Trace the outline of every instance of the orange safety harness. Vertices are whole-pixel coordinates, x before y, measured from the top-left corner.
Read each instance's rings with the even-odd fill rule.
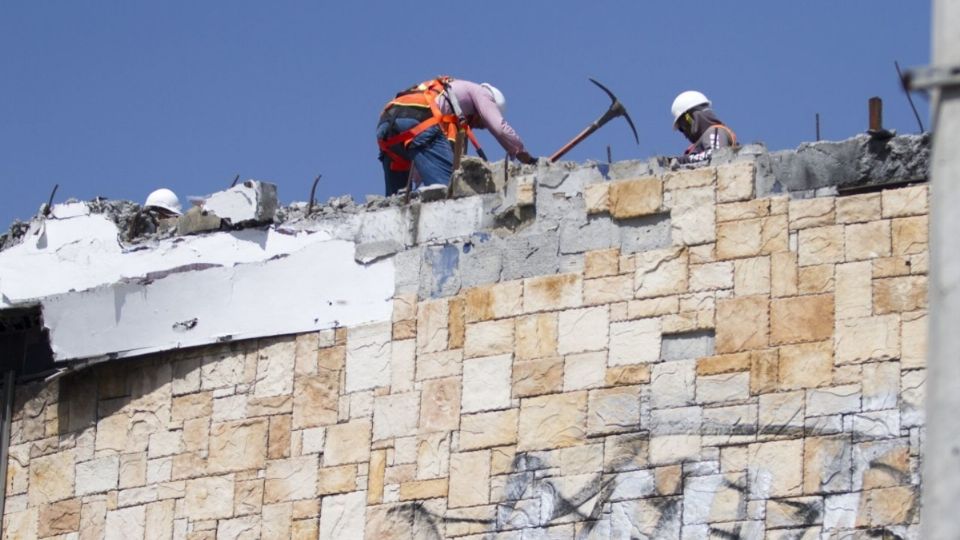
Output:
[[[737,139],[735,134],[730,128],[723,124],[713,124],[706,129],[718,128],[722,129],[727,132],[731,142],[730,145],[733,146],[737,146]],[[697,143],[694,143],[689,146],[685,152],[685,154],[690,154],[694,152]]]
[[[431,115],[412,128],[387,138],[378,140],[381,151],[391,159],[390,169],[396,171],[408,171],[411,167],[411,162],[392,151],[391,147],[401,144],[408,145],[416,136],[433,126],[438,125],[448,140],[455,141],[458,129],[462,129],[479,153],[482,152],[467,119],[456,114],[443,114],[436,103],[437,98],[444,95],[451,100],[451,108],[458,112],[459,107],[455,105],[455,98],[451,94],[450,83],[454,78],[447,76],[440,76],[435,79],[423,82],[397,94],[395,98],[386,104],[381,115],[382,119],[393,107],[404,107],[422,110],[423,115]]]

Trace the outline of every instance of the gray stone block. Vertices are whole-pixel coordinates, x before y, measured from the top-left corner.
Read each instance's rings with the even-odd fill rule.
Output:
[[[619,228],[621,252],[626,254],[662,248],[670,246],[672,242],[671,224],[669,214],[660,214],[651,216],[617,221]]]
[[[557,273],[559,266],[559,234],[555,231],[549,231],[544,233],[521,236],[508,237],[502,241],[503,249],[503,263],[502,280],[509,280]]]
[[[461,289],[461,282],[459,269],[460,255],[460,248],[454,244],[445,244],[436,246],[429,246],[424,249],[420,275],[419,297],[424,298],[437,298],[455,295]]]
[[[395,293],[416,293],[419,291],[422,256],[422,248],[415,247],[398,253],[393,257],[395,273]]]
[[[680,334],[666,334],[662,336],[661,343],[661,360],[668,360],[691,359],[708,356],[712,356],[714,352],[714,342],[715,340],[713,331],[700,331]]]
[[[581,253],[592,250],[605,249],[619,245],[620,232],[609,216],[586,216],[580,214],[571,216],[560,224],[560,254],[566,254]],[[581,216],[583,219],[574,219]]]
[[[460,268],[462,287],[466,288],[499,282],[503,264],[502,250],[500,246],[500,240],[487,233],[477,233],[461,245]]]

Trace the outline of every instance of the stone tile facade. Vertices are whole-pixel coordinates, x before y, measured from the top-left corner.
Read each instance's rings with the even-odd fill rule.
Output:
[[[630,253],[607,247],[585,252],[565,271],[473,287],[436,299],[398,293],[392,321],[302,335],[250,341],[95,366],[52,382],[18,388],[8,471],[4,538],[328,539],[499,538],[613,539],[618,538],[919,538],[919,494],[926,346],[927,187],[922,185],[862,195],[808,199],[753,198],[754,165],[742,163],[639,179],[591,183],[574,195],[588,214],[617,223],[669,212],[673,246]]]

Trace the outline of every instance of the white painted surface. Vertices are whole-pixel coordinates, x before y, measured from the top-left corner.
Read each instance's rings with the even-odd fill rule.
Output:
[[[252,229],[170,239],[130,249],[119,243],[115,223],[101,215],[88,213],[83,203],[56,207],[49,220],[34,223],[23,243],[0,253],[0,308],[40,304],[56,360],[130,356],[209,343],[295,333],[390,320],[395,279],[393,261],[389,258],[365,266],[354,262],[354,242],[331,239],[331,231]]]

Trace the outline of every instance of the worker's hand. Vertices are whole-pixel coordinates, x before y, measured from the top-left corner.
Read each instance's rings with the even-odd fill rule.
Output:
[[[525,151],[520,151],[516,156],[519,161],[524,164],[535,164],[537,161],[537,159],[529,154],[529,153]]]

